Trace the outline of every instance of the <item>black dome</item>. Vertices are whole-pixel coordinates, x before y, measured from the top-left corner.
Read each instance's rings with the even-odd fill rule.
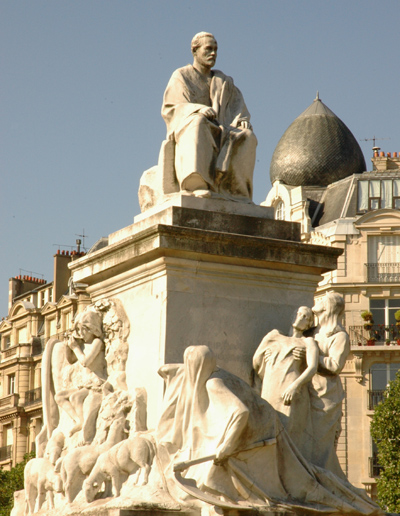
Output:
[[[326,186],[351,175],[355,173],[363,173],[366,169],[366,164],[360,146],[347,126],[321,101],[318,96],[313,103],[290,125],[281,138],[273,154],[270,167],[270,178],[272,183],[278,180],[286,184],[294,186]]]

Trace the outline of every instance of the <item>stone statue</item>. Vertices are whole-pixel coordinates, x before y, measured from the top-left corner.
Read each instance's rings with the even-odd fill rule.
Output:
[[[125,368],[129,327],[122,306],[106,299],[89,306],[75,318],[73,331],[63,342],[49,341],[42,361],[50,379],[45,385],[49,390],[45,403],[43,434],[39,440],[41,457],[27,462],[25,480],[27,509],[31,514],[42,506],[46,496],[51,510],[73,511],[140,507],[157,512],[168,510],[198,516],[257,511],[363,516],[382,516],[382,512],[368,497],[364,491],[354,488],[335,467],[331,454],[340,421],[341,387],[337,380],[348,348],[347,335],[338,322],[343,310],[343,299],[336,294],[328,294],[313,310],[320,320],[316,341],[307,334],[313,324],[313,315],[308,307],[299,307],[293,325],[292,335],[287,337],[274,330],[264,338],[254,357],[254,366],[263,381],[262,397],[245,381],[218,367],[213,351],[205,345],[190,346],[185,350],[182,364],[165,364],[158,370],[165,383],[165,395],[159,423],[154,430],[147,430],[147,394],[145,388],[125,389]],[[80,409],[79,403],[85,404],[93,391],[100,397],[93,406],[92,436],[90,443],[81,445],[78,426],[85,426],[89,412]],[[323,454],[324,466],[314,460],[315,442],[321,437],[319,453]],[[308,448],[302,440],[302,431],[313,446]],[[310,422],[320,426],[310,430]]]
[[[68,502],[72,502],[82,489],[83,482],[90,473],[101,453],[105,452],[128,437],[128,426],[134,431],[147,429],[146,414],[146,389],[137,389],[131,396],[128,392],[125,369],[128,351],[129,321],[119,300],[104,299],[88,307],[76,316],[71,330],[66,333],[64,340],[50,339],[46,346],[42,363],[42,381],[44,426],[36,441],[38,458],[51,465],[46,469],[59,480],[59,486]],[[128,423],[127,416],[133,404],[136,408]],[[40,477],[41,486],[45,485],[44,477]],[[28,468],[28,479],[33,476]],[[47,482],[48,490],[52,490],[51,484]],[[49,493],[49,502],[53,499],[52,493]],[[32,484],[28,484],[32,491],[35,478]]]
[[[253,174],[257,141],[250,124],[250,116],[240,91],[234,84],[232,78],[217,70],[213,70],[217,55],[217,41],[211,33],[202,32],[195,35],[191,44],[193,63],[175,71],[168,84],[164,95],[162,114],[167,126],[167,138],[162,147],[157,171],[151,169],[143,174],[139,191],[139,199],[142,211],[164,200],[165,195],[180,191],[200,197],[215,196],[238,201],[252,202]]]
[[[314,316],[311,309],[303,306],[298,309],[292,327],[292,335],[288,337],[282,334],[277,330],[273,330],[264,337],[253,358],[253,368],[262,381],[261,396],[271,404],[277,412],[283,425],[293,441],[305,457],[310,460],[312,456],[313,434],[310,409],[310,399],[307,385],[316,373],[318,364],[318,347],[313,337],[305,337],[304,333],[314,326]],[[305,359],[298,359],[296,351],[299,347],[304,350]]]
[[[208,346],[189,346],[184,353],[184,364],[164,365],[159,372],[166,382],[165,403],[157,430],[158,452],[169,490],[174,497],[191,508],[199,508],[207,515],[211,506],[217,508],[213,514],[222,514],[221,510],[246,510],[288,511],[302,513],[310,511],[333,514],[376,515],[384,514],[368,497],[364,491],[354,488],[347,480],[337,477],[329,471],[309,463],[301,454],[275,414],[273,407],[242,380],[232,374],[217,367],[215,356]]]
[[[90,474],[83,484],[83,489],[87,503],[93,502],[103,483],[111,484],[112,491],[107,484],[105,491],[107,495],[120,496],[122,482],[131,474],[135,474],[134,485],[137,485],[141,479],[141,485],[145,485],[148,483],[149,475],[154,456],[154,446],[150,439],[140,435],[136,435],[126,440],[120,442],[101,454],[98,458]]]
[[[74,331],[67,342],[67,360],[72,364],[67,371],[68,378],[65,382],[69,385],[64,389],[56,393],[55,400],[59,407],[66,411],[75,423],[69,431],[69,436],[82,429],[82,437],[80,441],[83,444],[89,444],[94,437],[94,426],[101,403],[102,397],[102,387],[106,380],[106,367],[104,343],[102,339],[102,322],[100,314],[89,310],[77,316]]]
[[[350,350],[349,337],[341,324],[341,319],[344,312],[344,298],[335,292],[328,292],[321,300],[317,301],[312,310],[318,319],[318,325],[315,336],[319,348],[318,371],[313,378],[309,388],[311,403],[312,422],[315,436],[312,462],[333,472],[337,475],[344,476],[336,454],[336,446],[341,430],[342,404],[344,393],[339,375],[343,368]]]
[[[54,470],[53,464],[46,458],[34,458],[29,460],[24,469],[24,485],[27,514],[31,515],[40,510],[47,496],[48,503],[48,507],[50,510],[54,508],[54,491],[58,491],[61,482],[57,474]]]

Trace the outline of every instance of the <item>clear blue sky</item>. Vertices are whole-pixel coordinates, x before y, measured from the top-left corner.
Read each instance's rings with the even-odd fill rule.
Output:
[[[188,0],[67,0],[1,0],[0,5],[1,70],[1,154],[0,221],[1,227],[0,288],[0,317],[7,314],[8,278],[22,273],[52,280],[53,255],[59,247],[73,246],[78,235],[85,229],[87,249],[101,237],[130,224],[139,212],[137,193],[141,173],[155,164],[166,128],[160,114],[163,91],[173,70],[191,62],[190,42],[193,35],[202,30],[214,32],[219,44],[217,67],[232,76],[244,95],[259,142],[254,183],[256,204],[264,200],[270,187],[269,164],[275,147],[286,128],[313,100],[318,89],[322,101],[343,120],[358,140],[374,137],[391,139],[376,142],[386,151],[400,151],[400,133],[399,0],[273,0],[220,0],[196,2]],[[361,141],[361,146],[370,169],[372,141]]]

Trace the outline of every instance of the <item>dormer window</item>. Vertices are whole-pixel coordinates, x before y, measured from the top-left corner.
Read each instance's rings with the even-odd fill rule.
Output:
[[[400,179],[372,179],[370,180],[362,180],[358,181],[358,212],[363,212],[373,210],[388,208],[400,209]]]
[[[285,206],[282,200],[279,200],[275,207],[275,220],[285,220]]]

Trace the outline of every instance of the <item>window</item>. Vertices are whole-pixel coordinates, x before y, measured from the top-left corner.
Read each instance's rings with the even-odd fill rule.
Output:
[[[9,335],[3,337],[3,348],[4,350],[10,348],[11,346],[11,336]]]
[[[368,263],[367,267],[368,271],[368,282],[398,282],[400,279],[400,235],[380,235],[378,236],[368,236]]]
[[[17,329],[17,342],[20,344],[26,343],[28,341],[27,336],[27,329],[28,328],[25,327]]]
[[[9,446],[13,444],[13,426],[11,425],[4,425],[3,430],[3,442],[5,446]]]
[[[10,374],[12,375],[8,375],[8,394],[10,395],[15,393],[15,388],[16,384],[15,379],[16,381],[15,374]]]
[[[283,201],[280,200],[276,205],[275,210],[275,219],[278,220],[285,220],[285,206],[283,202]]]
[[[391,208],[400,209],[400,179],[373,179],[369,180],[358,181],[358,212],[387,208]]]
[[[386,388],[389,382],[395,379],[397,371],[400,369],[400,363],[378,363],[372,365],[370,369],[370,384],[372,391],[384,391]]]
[[[395,325],[395,320],[394,313],[398,310],[400,310],[400,299],[370,299],[370,310],[373,315],[374,323],[378,325],[384,325],[387,327],[390,325]]]

